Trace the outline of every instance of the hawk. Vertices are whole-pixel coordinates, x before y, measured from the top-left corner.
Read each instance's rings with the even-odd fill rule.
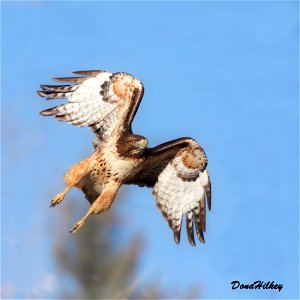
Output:
[[[136,77],[124,72],[112,73],[104,71],[93,70],[72,72],[77,76],[53,79],[59,82],[68,84],[50,85],[41,85],[41,90],[37,93],[48,100],[60,98],[67,99],[67,103],[50,108],[39,112],[44,116],[54,116],[58,120],[77,126],[89,126],[95,134],[94,151],[90,156],[73,166],[65,173],[64,178],[66,188],[53,199],[51,203],[52,207],[60,203],[69,189],[75,187],[81,190],[91,205],[86,214],[73,227],[70,232],[74,233],[82,226],[89,215],[102,213],[108,210],[111,206],[121,185],[126,184],[134,184],[139,186],[152,188],[156,203],[173,232],[175,242],[179,244],[183,217],[186,216],[186,226],[188,239],[191,245],[195,246],[194,227],[199,240],[204,243],[204,233],[206,229],[206,204],[211,210],[211,184],[207,169],[207,157],[201,146],[193,138],[183,137],[167,142],[152,148],[148,147],[148,141],[144,136],[133,133],[131,125],[140,104],[144,91],[143,85]]]

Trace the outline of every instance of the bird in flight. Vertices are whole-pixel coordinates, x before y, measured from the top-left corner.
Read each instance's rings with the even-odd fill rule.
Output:
[[[207,157],[201,146],[193,138],[184,137],[169,141],[152,148],[148,146],[148,141],[144,136],[133,133],[131,125],[140,104],[144,91],[143,85],[136,77],[124,72],[112,73],[104,71],[75,71],[76,77],[54,78],[54,80],[64,84],[52,85],[41,85],[41,90],[37,93],[48,100],[61,98],[68,99],[67,103],[44,110],[39,113],[44,116],[54,116],[58,120],[77,126],[89,126],[95,134],[95,138],[93,142],[94,151],[90,156],[74,165],[65,173],[64,178],[66,187],[64,191],[55,196],[51,203],[52,208],[61,202],[69,189],[75,187],[81,190],[91,205],[86,214],[73,227],[70,232],[74,233],[82,226],[89,215],[102,213],[108,210],[111,206],[121,185],[130,184],[152,188],[156,203],[173,232],[175,242],[179,244],[183,218],[186,217],[186,227],[188,239],[191,245],[195,246],[194,229],[200,242],[204,243],[204,233],[206,229],[206,204],[211,210],[211,184],[207,169]]]

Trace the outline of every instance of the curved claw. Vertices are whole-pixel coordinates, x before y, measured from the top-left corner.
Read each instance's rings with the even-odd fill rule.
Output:
[[[84,220],[81,220],[77,222],[70,231],[70,233],[76,233],[84,223]]]
[[[53,198],[53,201],[52,199],[51,203],[50,207],[53,207],[60,203],[64,198],[65,194],[65,192],[63,192],[58,194]]]

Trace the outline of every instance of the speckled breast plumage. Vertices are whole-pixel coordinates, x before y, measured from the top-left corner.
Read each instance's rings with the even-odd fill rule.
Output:
[[[93,164],[92,170],[90,176],[91,181],[94,183],[96,190],[97,186],[105,184],[112,181],[118,182],[122,182],[130,177],[135,176],[138,171],[142,168],[144,159],[143,158],[127,159],[129,158],[120,157],[117,151],[116,145],[105,145],[97,148],[94,155]]]

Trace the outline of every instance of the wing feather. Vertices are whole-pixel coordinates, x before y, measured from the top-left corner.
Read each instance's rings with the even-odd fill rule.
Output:
[[[195,246],[194,234],[193,221],[193,213],[192,211],[188,211],[186,215],[186,227],[188,238],[189,241],[192,246]]]
[[[161,145],[154,148],[149,149],[146,161],[142,169],[137,175],[126,182],[128,184],[136,184],[140,186],[144,186],[153,187],[153,194],[156,199],[157,206],[161,211],[163,215],[168,222],[169,226],[173,231],[175,243],[179,244],[183,216],[186,215],[186,226],[188,239],[191,245],[195,246],[194,233],[194,225],[199,242],[205,243],[204,234],[206,227],[206,199],[209,207],[211,206],[210,180],[206,169],[207,163],[207,158],[203,149],[193,140],[189,138],[182,138]]]
[[[81,71],[83,70],[79,71],[74,71],[71,73],[75,74],[88,76],[93,77],[94,77],[100,74],[101,73],[106,73],[106,71],[94,70]]]
[[[158,179],[153,189],[156,200],[160,205],[159,207],[164,207],[164,213],[168,215],[168,220],[172,225],[171,227],[174,233],[174,237],[180,234],[181,223],[180,227],[176,221],[181,220],[183,215],[186,214],[187,230],[189,242],[193,245],[195,245],[194,237],[193,220],[195,225],[197,235],[200,241],[203,243],[205,242],[203,233],[206,229],[205,191],[205,186],[202,185],[200,177],[207,177],[207,171],[202,172],[198,168],[198,174],[194,177],[194,181],[187,181],[180,177],[180,173],[172,163],[171,161],[158,177]]]
[[[57,77],[52,79],[55,81],[60,82],[72,82],[81,83],[83,82],[88,78],[84,77],[59,77],[59,78]]]
[[[178,151],[184,147],[188,146],[191,140],[193,139],[186,137],[181,138],[177,139],[164,143],[152,148],[148,149],[146,156],[147,158],[143,167],[137,175],[129,179],[124,183],[129,184],[135,184],[142,187],[146,186],[147,187],[153,187],[157,180],[158,176],[175,156]]]
[[[62,92],[72,92],[76,90],[78,86],[76,85],[45,85],[41,85],[39,86],[43,89],[44,93],[49,93],[53,92],[57,93]]]
[[[44,110],[40,113],[44,116],[55,116],[57,120],[66,122],[76,126],[88,126],[95,132],[96,136],[94,142],[95,148],[103,140],[111,136],[113,131],[117,129],[120,130],[124,128],[131,130],[131,124],[143,95],[143,86],[141,82],[129,74],[125,73],[113,73],[102,71],[93,70],[91,71],[79,71],[73,72],[84,77],[77,77],[55,78],[53,79],[59,82],[72,82],[68,85],[41,85],[41,90],[37,92],[40,96],[49,100],[61,98],[68,100],[68,103]]]

